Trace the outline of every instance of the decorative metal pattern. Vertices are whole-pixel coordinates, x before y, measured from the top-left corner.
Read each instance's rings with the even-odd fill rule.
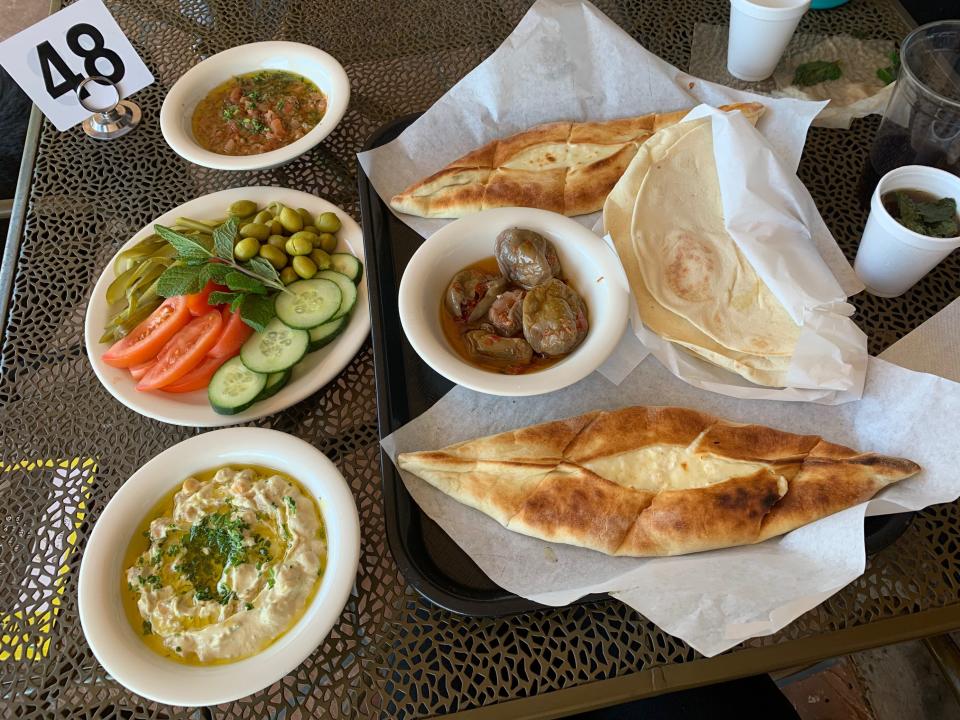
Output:
[[[62,134],[44,125],[2,354],[0,386],[0,453],[7,464],[27,460],[0,473],[0,626],[0,698],[5,716],[23,718],[335,718],[422,717],[540,693],[699,657],[693,650],[618,602],[610,601],[498,619],[461,618],[431,606],[406,586],[385,546],[379,483],[372,360],[368,345],[332,384],[306,401],[260,423],[301,436],[331,456],[345,474],[357,498],[364,538],[356,589],[330,638],[282,682],[239,702],[203,710],[161,707],[136,697],[107,677],[85,643],[77,616],[76,579],[81,554],[92,523],[117,488],[145,461],[193,432],[141,418],[114,401],[93,376],[82,345],[82,322],[88,293],[108,258],[132,233],[165,210],[201,194],[238,185],[284,185],[322,195],[357,215],[354,153],[373,130],[396,116],[425,108],[497,46],[526,11],[529,0],[418,0],[384,3],[264,0],[107,0],[107,4],[159,80],[136,96],[145,116],[135,133],[112,143],[92,143],[79,127]],[[158,129],[158,114],[163,96],[177,78],[204,57],[233,45],[267,39],[291,39],[322,47],[343,61],[354,87],[350,108],[337,130],[313,152],[282,168],[266,172],[232,173],[195,168],[167,148]],[[775,636],[747,644],[773,644],[956,603],[960,586],[958,507],[948,504],[926,510],[897,543],[870,560],[864,576]],[[865,218],[855,202],[856,182],[877,122],[859,120],[850,131],[812,129],[800,173],[842,246],[852,259]],[[685,68],[696,22],[726,22],[725,0],[659,2],[600,2],[601,8],[649,49]],[[902,299],[857,298],[858,322],[871,333],[871,350],[876,353],[941,308],[960,291],[960,257],[953,257]],[[879,2],[855,2],[828,13],[808,13],[800,29],[825,33],[850,32],[898,40],[907,30],[893,9]],[[30,463],[37,458],[91,458],[98,466],[65,463]]]

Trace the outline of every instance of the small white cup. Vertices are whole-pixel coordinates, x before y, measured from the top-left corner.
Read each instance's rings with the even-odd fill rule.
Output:
[[[777,65],[801,18],[810,6],[810,0],[731,0],[731,6],[727,62],[728,71],[737,78],[747,81],[760,81],[770,76]]]
[[[883,297],[895,297],[904,293],[955,249],[960,246],[960,237],[948,238],[934,238],[913,231],[902,225],[888,213],[881,201],[882,195],[895,190],[918,190],[930,193],[938,198],[953,197],[960,207],[960,177],[943,170],[925,166],[909,165],[894,169],[881,178],[872,196],[870,212],[857,254],[854,269],[871,294]]]

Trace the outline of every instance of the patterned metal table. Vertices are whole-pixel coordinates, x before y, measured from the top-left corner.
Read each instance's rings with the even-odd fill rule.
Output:
[[[324,391],[261,424],[302,436],[336,460],[355,493],[364,532],[357,588],[329,638],[301,666],[275,686],[232,704],[192,711],[149,704],[113,682],[94,659],[81,633],[76,604],[77,573],[84,543],[96,518],[117,488],[146,460],[195,431],[155,423],[126,410],[99,385],[86,359],[81,336],[84,308],[94,280],[116,248],[155,215],[198,195],[237,185],[282,185],[317,193],[358,215],[354,154],[374,129],[397,116],[424,109],[497,46],[523,15],[530,0],[415,0],[381,3],[280,0],[106,0],[158,79],[137,96],[145,114],[140,129],[117,142],[89,141],[78,127],[63,134],[36,118],[3,271],[2,303],[8,300],[0,382],[0,627],[0,702],[7,718],[307,718],[422,717],[460,710],[470,717],[555,717],[570,710],[791,665],[960,626],[960,517],[956,503],[922,512],[901,540],[871,559],[861,578],[772,637],[752,641],[709,661],[619,602],[609,601],[497,619],[459,617],[431,606],[406,585],[386,548],[380,497],[373,371],[369,344]],[[265,39],[289,39],[323,47],[343,62],[353,84],[352,104],[338,129],[313,152],[282,168],[262,173],[230,173],[197,168],[177,157],[164,143],[157,123],[162,97],[178,77],[201,59],[230,46]],[[865,218],[854,197],[862,162],[877,125],[874,117],[845,130],[811,130],[800,172],[840,244],[852,259]],[[726,22],[725,1],[599,2],[602,9],[648,48],[680,67],[687,67],[694,24]],[[960,259],[956,254],[903,299],[856,298],[859,322],[871,335],[871,351],[878,352],[948,303],[960,292]],[[855,0],[839,10],[806,15],[800,30],[900,39],[909,28],[896,6],[875,0]]]

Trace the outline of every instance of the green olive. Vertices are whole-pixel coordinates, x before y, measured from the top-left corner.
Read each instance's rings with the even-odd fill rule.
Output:
[[[253,222],[255,223],[248,223],[240,228],[240,234],[242,238],[253,237],[260,241],[266,240],[270,234],[270,229],[265,225]]]
[[[268,225],[273,221],[273,216],[268,210],[264,210],[257,213],[252,222]]]
[[[257,255],[260,248],[260,244],[256,238],[252,237],[248,237],[239,241],[234,247],[234,255],[238,260],[245,261],[250,259]]]
[[[304,256],[310,254],[313,248],[313,246],[309,239],[300,237],[292,237],[285,243],[285,249],[288,255],[295,256]]]
[[[228,209],[228,214],[239,217],[246,217],[252,215],[257,212],[257,205],[255,202],[248,200],[240,200],[231,204]]]
[[[297,211],[290,208],[284,207],[280,212],[278,218],[283,228],[290,233],[300,231],[304,225],[303,220]]]
[[[295,256],[292,261],[292,266],[297,275],[304,279],[310,279],[317,273],[317,266],[308,256]]]
[[[267,243],[276,248],[284,251],[287,240],[285,236],[278,234],[273,234],[268,237]]]
[[[335,213],[331,212],[323,212],[317,219],[315,225],[322,233],[336,233],[341,227],[341,222]]]
[[[290,239],[302,239],[307,241],[314,245],[319,241],[318,235],[307,231],[299,231],[290,236]]]
[[[318,235],[321,233],[313,224],[306,224],[301,231],[306,232],[311,232]]]
[[[285,267],[288,261],[286,254],[279,249],[271,245],[267,244],[260,247],[259,251],[259,255],[272,264],[275,269],[279,270]]]
[[[318,248],[313,250],[310,254],[310,257],[313,261],[319,270],[325,270],[330,268],[331,264],[331,259],[329,254],[323,250]]]
[[[313,216],[304,208],[297,208],[297,213],[301,216],[304,226],[309,226],[313,224]]]
[[[332,253],[336,249],[337,243],[337,238],[333,234],[324,232],[319,237],[319,247],[327,253]]]
[[[285,206],[277,201],[272,201],[266,205],[266,209],[275,217],[279,216],[280,213]]]
[[[299,279],[299,276],[295,270],[291,267],[284,267],[280,272],[279,276],[284,285],[287,285]]]

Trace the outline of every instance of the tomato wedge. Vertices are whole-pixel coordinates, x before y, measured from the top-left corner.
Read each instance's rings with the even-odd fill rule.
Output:
[[[253,333],[253,329],[242,320],[239,313],[233,313],[226,307],[223,312],[224,329],[216,345],[209,351],[208,355],[226,360],[236,355],[244,343]]]
[[[210,294],[215,291],[222,291],[228,289],[224,286],[218,285],[212,281],[208,281],[202,290],[196,293],[190,294],[185,296],[190,313],[195,317],[200,316],[209,311],[211,307],[208,302]]]
[[[114,367],[124,368],[143,363],[155,357],[170,339],[190,321],[190,313],[184,297],[172,297],[163,302],[157,309],[126,336],[115,343],[101,358],[105,363]]]
[[[155,358],[151,358],[150,360],[136,365],[130,366],[129,371],[134,380],[138,380],[142,378],[155,363]]]
[[[157,356],[157,362],[138,383],[137,389],[144,391],[157,389],[177,381],[197,366],[216,342],[220,334],[222,326],[222,318],[219,311],[212,309],[203,315],[192,320],[166,344]]]
[[[202,389],[208,386],[212,377],[220,366],[227,361],[230,357],[214,357],[209,354],[202,362],[178,380],[161,388],[162,392],[177,393],[184,393]]]

